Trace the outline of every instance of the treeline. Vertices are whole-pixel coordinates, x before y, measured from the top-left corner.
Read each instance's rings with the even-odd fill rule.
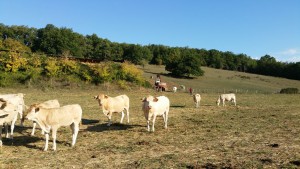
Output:
[[[274,57],[267,55],[263,56],[258,60],[253,59],[245,54],[235,54],[229,51],[224,52],[214,49],[209,50],[184,47],[172,47],[154,44],[146,45],[120,43],[112,42],[107,39],[100,38],[96,34],[88,35],[83,35],[75,32],[71,29],[63,27],[59,28],[51,24],[46,25],[45,28],[38,29],[25,26],[7,26],[0,23],[0,36],[3,41],[11,38],[25,44],[30,50],[30,52],[45,54],[49,56],[65,57],[69,57],[85,59],[93,59],[99,61],[110,61],[121,62],[128,61],[135,64],[142,65],[150,63],[150,64],[165,65],[167,70],[176,76],[191,76],[189,75],[200,76],[205,73],[201,70],[201,66],[214,67],[212,68],[240,71],[265,75],[269,75],[274,76],[300,80],[300,62],[294,63],[285,63],[276,61]]]

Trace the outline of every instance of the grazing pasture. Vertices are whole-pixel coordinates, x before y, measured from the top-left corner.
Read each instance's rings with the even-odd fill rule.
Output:
[[[83,110],[83,117],[75,148],[70,147],[71,141],[71,131],[69,127],[59,129],[57,133],[57,151],[43,152],[44,137],[37,128],[35,136],[30,136],[32,125],[32,121],[25,121],[23,128],[17,120],[15,132],[13,141],[3,138],[3,146],[0,150],[0,168],[110,168],[249,168],[295,168],[300,167],[300,95],[237,93],[237,106],[227,103],[225,107],[219,107],[215,104],[219,93],[201,93],[201,108],[195,108],[192,96],[188,93],[184,92],[175,93],[171,92],[158,93],[150,89],[136,89],[132,91],[107,90],[101,87],[91,87],[89,88],[65,89],[54,89],[42,90],[30,88],[1,88],[1,93],[25,93],[25,105],[37,103],[51,99],[58,99],[61,105],[74,104],[80,104]],[[170,100],[171,105],[169,114],[168,129],[164,129],[162,116],[156,119],[155,132],[148,132],[146,122],[141,107],[142,103],[140,99],[150,94],[157,96],[162,94],[167,96]],[[111,126],[107,126],[107,119],[100,109],[98,103],[92,98],[100,92],[113,96],[125,94],[130,98],[130,123],[118,124],[122,114],[113,114]],[[48,145],[52,148],[52,138]]]

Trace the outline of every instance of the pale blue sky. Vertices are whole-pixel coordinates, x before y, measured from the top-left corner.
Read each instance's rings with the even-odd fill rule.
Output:
[[[243,53],[255,59],[258,59],[266,54],[273,56],[279,61],[300,61],[300,0],[85,0],[44,0],[1,0],[0,5],[0,23],[7,25],[24,25],[30,27],[43,28],[48,24],[52,24],[58,27],[66,27],[84,35],[96,33],[99,37],[108,39],[114,42],[138,44],[144,45],[153,44],[160,44],[175,47],[183,47],[211,49],[216,49],[222,51],[230,51],[236,54]]]

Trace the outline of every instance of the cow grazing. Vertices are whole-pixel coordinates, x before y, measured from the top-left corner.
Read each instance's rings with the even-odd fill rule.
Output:
[[[14,104],[1,98],[0,100],[1,104],[0,111],[0,146],[2,146],[2,129],[3,125],[5,125],[6,137],[7,138],[9,138],[8,126],[6,125],[10,123],[11,125],[11,130],[10,137],[12,140],[13,136],[13,132],[16,120],[19,112],[18,111],[18,106],[17,106]]]
[[[216,102],[216,103],[219,107],[220,102],[222,102],[222,105],[225,106],[225,101],[230,101],[234,103],[236,107],[236,97],[234,93],[229,93],[231,94],[221,94],[218,98]]]
[[[177,92],[177,87],[175,86],[174,85],[173,90],[174,93]]]
[[[107,125],[110,126],[111,124],[111,118],[113,113],[121,113],[121,118],[120,123],[123,123],[124,114],[124,110],[126,111],[127,117],[127,121],[129,124],[129,100],[128,96],[124,95],[120,95],[115,97],[110,97],[106,95],[103,94],[99,94],[99,95],[93,97],[98,101],[100,107],[102,108],[104,115],[106,115],[107,116],[109,121]]]
[[[20,119],[22,119],[23,115],[24,109],[25,111],[24,95],[23,93],[20,93],[16,94],[1,94],[0,97],[1,98],[17,106],[17,110],[20,116]],[[22,120],[21,121],[21,126],[23,126]]]
[[[198,94],[194,94],[193,97],[193,98],[195,105],[196,108],[200,107],[200,104],[201,98],[200,94],[196,93]]]
[[[60,105],[58,101],[59,100],[54,99],[56,100],[49,100],[42,103],[36,104],[31,105],[35,107],[46,108],[56,108],[60,107]],[[33,128],[31,134],[31,136],[34,136],[36,126],[36,122],[34,120],[33,122]],[[23,123],[25,119],[25,117],[28,113],[28,109],[29,110],[28,108],[24,113],[22,120]],[[42,134],[44,134],[44,130],[42,130]]]
[[[155,97],[151,96],[149,96],[142,99],[143,104],[142,105],[142,107],[143,113],[144,111],[145,118],[147,121],[147,128],[149,132],[150,130],[150,121],[153,116],[152,125],[152,130],[153,132],[155,131],[154,124],[155,126],[155,121],[157,116],[163,116],[165,126],[163,127],[167,128],[168,114],[169,112],[170,102],[168,98],[164,96]]]
[[[56,134],[59,127],[64,126],[71,126],[72,132],[72,148],[75,144],[79,129],[79,125],[81,121],[82,117],[82,109],[80,105],[78,104],[74,104],[72,105],[67,105],[62,107],[56,108],[45,108],[33,106],[30,107],[26,119],[31,120],[37,122],[44,132],[45,132],[46,142],[45,146],[44,151],[47,151],[49,138],[50,128],[52,131],[53,145],[53,149],[55,152],[56,148]]]

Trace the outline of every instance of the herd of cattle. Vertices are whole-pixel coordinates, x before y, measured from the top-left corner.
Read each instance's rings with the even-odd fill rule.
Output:
[[[0,95],[0,148],[2,145],[2,131],[3,125],[5,126],[6,138],[13,138],[13,134],[14,126],[19,114],[21,119],[21,126],[23,126],[24,120],[27,119],[33,121],[33,127],[31,135],[34,136],[36,124],[38,124],[45,136],[46,140],[44,151],[47,151],[48,147],[49,136],[50,130],[52,130],[53,146],[53,150],[56,150],[56,134],[59,127],[64,126],[71,126],[72,132],[72,146],[75,145],[82,117],[82,109],[79,104],[75,104],[63,106],[60,106],[58,100],[51,100],[41,103],[28,106],[24,105],[24,94],[20,93],[16,94],[8,94]],[[142,107],[147,123],[147,130],[154,132],[155,128],[154,129],[155,121],[157,116],[162,116],[164,120],[164,127],[167,128],[168,116],[170,105],[169,99],[165,96],[154,97],[149,95],[149,96],[142,98]],[[127,121],[129,124],[129,96],[123,95],[112,97],[102,94],[100,94],[94,97],[98,102],[108,120],[108,126],[111,126],[111,118],[113,113],[121,113],[121,118],[120,123],[122,123],[126,112],[127,117]],[[236,106],[236,98],[235,94],[231,93],[229,94],[221,94],[218,98],[216,102],[218,106],[222,101],[222,105],[225,106],[225,101],[232,101]],[[200,94],[194,94],[193,99],[196,107],[200,106],[201,97]],[[8,124],[10,124],[10,134],[8,131]],[[152,118],[152,125],[150,130],[150,121]]]

